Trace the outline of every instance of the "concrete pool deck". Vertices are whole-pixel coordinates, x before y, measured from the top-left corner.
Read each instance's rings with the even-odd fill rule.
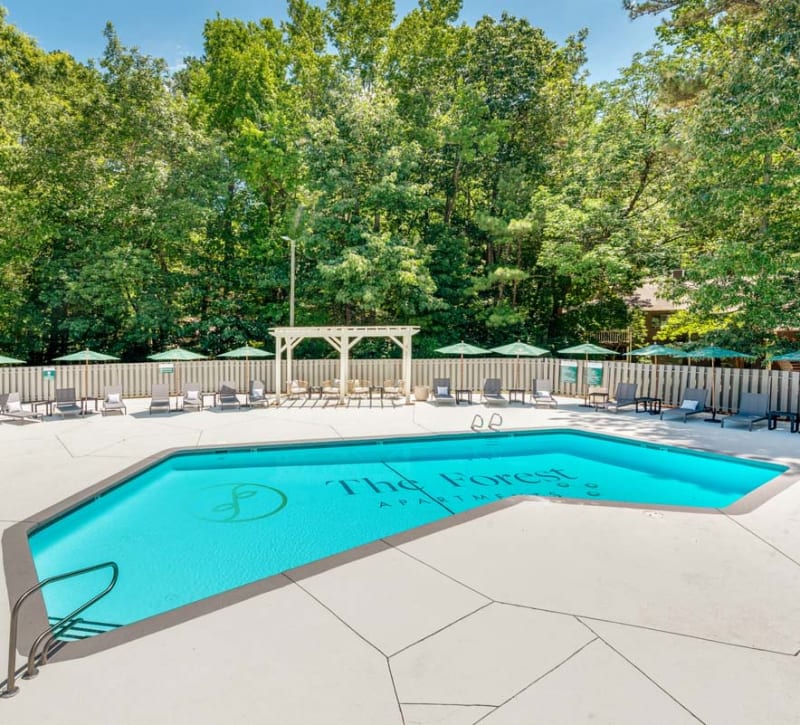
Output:
[[[800,486],[794,483],[749,512],[738,515],[610,505],[579,505],[530,498],[448,526],[377,542],[335,567],[310,567],[283,575],[283,585],[90,656],[52,662],[32,681],[21,680],[18,696],[0,702],[0,722],[69,724],[270,722],[282,725],[503,725],[601,723],[617,725],[649,723],[789,724],[800,720]],[[0,481],[0,522],[5,529],[151,455],[170,447],[466,431],[476,412],[486,418],[496,411],[479,406],[437,407],[427,403],[404,406],[335,408],[302,404],[266,409],[147,416],[147,400],[129,400],[129,415],[0,424],[3,471]],[[695,420],[686,424],[662,422],[646,414],[594,412],[564,398],[556,411],[514,405],[501,409],[505,429],[545,427],[573,428],[772,460],[792,466],[791,480],[800,472],[800,436],[784,430],[725,428]],[[0,653],[8,649],[9,604],[0,607]]]

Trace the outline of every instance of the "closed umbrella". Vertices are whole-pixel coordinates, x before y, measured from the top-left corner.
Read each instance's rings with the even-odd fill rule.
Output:
[[[274,354],[268,351],[247,345],[221,354],[217,357],[226,358],[246,359],[246,375],[249,386],[250,374],[250,358],[264,358],[273,356]]]
[[[772,361],[779,361],[800,362],[800,351],[792,351],[794,352],[785,353],[771,358]],[[800,415],[800,385],[798,388],[797,405],[796,412]]]
[[[543,355],[549,352],[548,350],[524,343],[518,340],[514,343],[498,347],[492,348],[491,351],[504,355],[512,356],[516,356],[515,377],[513,387],[518,388],[517,384],[519,376],[519,359],[521,356],[530,357],[534,357]]]
[[[706,346],[695,350],[681,353],[682,355],[690,359],[711,359],[711,397],[712,417],[704,420],[707,422],[722,422],[716,418],[717,411],[715,397],[715,372],[714,361],[718,359],[741,358],[751,359],[755,356],[715,346]]]
[[[585,363],[588,363],[588,355],[618,355],[617,351],[612,350],[590,343],[584,343],[571,347],[562,349],[557,351],[558,353],[575,355],[580,354],[584,355]],[[585,400],[584,407],[588,406],[588,380],[585,391]]]
[[[20,360],[15,358],[9,357],[0,354],[0,364],[10,364],[8,365],[17,364],[24,364],[25,362],[24,360]]]
[[[645,356],[652,357],[654,361],[655,371],[655,397],[659,399],[659,373],[658,356],[679,357],[684,356],[684,351],[664,345],[652,344],[632,351],[627,354],[635,356]]]
[[[436,352],[443,354],[456,354],[460,355],[460,384],[456,386],[457,389],[463,387],[464,373],[464,355],[473,355],[488,354],[488,350],[467,343],[463,342],[452,345],[436,349]]]
[[[160,362],[177,362],[203,359],[207,359],[207,356],[179,347],[176,347],[148,356],[148,359]],[[176,364],[176,383],[177,391],[180,392],[180,381],[179,368]]]
[[[119,359],[120,358],[102,353],[96,352],[87,348],[78,352],[54,358],[53,361],[64,362],[84,362],[84,376],[83,397],[88,397],[88,366],[90,362],[105,362]]]

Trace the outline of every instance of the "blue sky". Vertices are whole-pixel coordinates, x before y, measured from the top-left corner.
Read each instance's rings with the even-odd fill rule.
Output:
[[[171,67],[178,66],[186,55],[202,55],[202,30],[205,19],[219,15],[250,20],[271,17],[277,20],[285,18],[285,0],[138,0],[123,2],[112,0],[0,0],[8,11],[8,21],[36,39],[45,50],[65,50],[82,61],[101,56],[104,47],[103,28],[109,19],[114,25],[123,44],[140,48],[144,53],[164,58]],[[656,19],[648,17],[630,21],[621,6],[621,0],[501,0],[495,3],[484,0],[464,0],[461,19],[471,25],[484,14],[498,17],[503,10],[512,15],[527,18],[532,24],[543,28],[548,37],[558,42],[583,27],[589,28],[590,34],[587,43],[588,67],[591,81],[609,80],[617,77],[617,69],[628,64],[634,53],[646,50],[654,43]],[[395,0],[397,17],[401,17],[417,6],[416,0]]]

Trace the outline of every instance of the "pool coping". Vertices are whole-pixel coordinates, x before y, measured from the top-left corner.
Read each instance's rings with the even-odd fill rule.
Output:
[[[725,508],[697,507],[518,494],[394,534],[302,565],[85,639],[66,643],[51,656],[51,661],[81,658],[146,636],[365,557],[389,547],[395,547],[525,502],[556,505],[578,505],[703,514],[739,515],[749,513],[800,479],[800,467],[781,462],[787,469],[774,478]],[[83,505],[100,494],[122,485],[134,476],[176,455],[203,452],[351,444],[382,440],[386,437],[361,436],[345,439],[318,438],[289,441],[224,445],[217,444],[169,448],[144,458],[6,529],[2,536],[3,561],[10,604],[39,581],[27,539],[31,532]],[[508,428],[501,433],[525,432],[582,434],[591,437],[610,438],[654,448],[670,447],[691,452],[736,458],[775,465],[774,461],[763,457],[723,452],[700,447],[654,444],[647,441],[570,428]],[[19,622],[18,653],[25,655],[36,637],[50,627],[42,594],[38,590],[21,611]],[[414,433],[392,437],[396,439],[462,438],[470,434],[458,433]]]

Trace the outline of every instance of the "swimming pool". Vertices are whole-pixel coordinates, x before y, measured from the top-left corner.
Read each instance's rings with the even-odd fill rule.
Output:
[[[115,590],[85,613],[85,618],[111,626],[130,624],[358,546],[512,496],[527,495],[653,505],[724,508],[786,470],[784,466],[631,441],[585,432],[553,430],[543,431],[375,439],[176,452],[106,489],[97,491],[27,533],[30,550],[39,579],[110,560],[117,561],[121,573]],[[107,571],[52,585],[43,592],[49,617],[64,616],[106,585]]]

